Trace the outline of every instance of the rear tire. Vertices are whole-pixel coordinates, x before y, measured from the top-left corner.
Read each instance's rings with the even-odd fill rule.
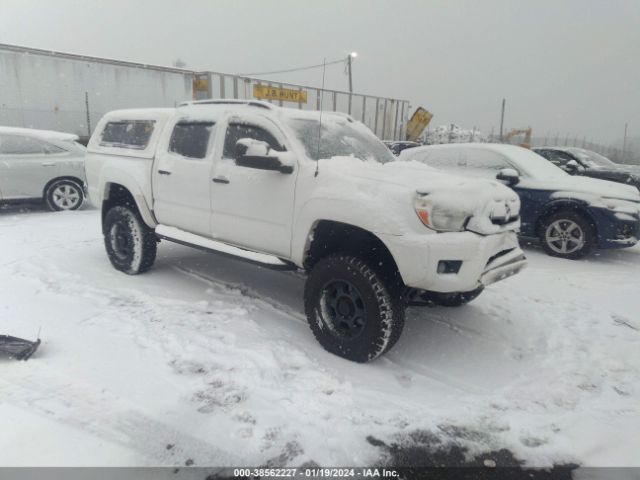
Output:
[[[305,310],[310,327],[317,340],[327,351],[349,360],[362,363],[370,361],[389,351],[399,338],[404,325],[404,303],[391,281],[387,281],[366,262],[358,257],[348,254],[334,254],[321,259],[311,270],[306,283],[304,296]]]
[[[591,220],[578,212],[570,210],[561,210],[544,218],[541,223],[540,234],[540,239],[546,253],[552,256],[568,259],[575,260],[582,258],[588,254],[596,242],[595,227]]]
[[[46,189],[44,196],[45,202],[50,211],[69,211],[78,209],[83,204],[84,198],[84,192],[82,186],[73,180],[65,179],[60,179],[52,182]]]
[[[105,246],[109,259],[115,269],[131,275],[143,273],[151,267],[155,260],[157,248],[157,239],[153,230],[144,223],[137,212],[122,206],[115,206],[110,209],[105,216],[103,228]]]

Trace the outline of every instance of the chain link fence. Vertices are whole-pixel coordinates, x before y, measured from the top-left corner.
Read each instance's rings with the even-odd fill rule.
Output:
[[[614,162],[622,164],[640,165],[640,152],[631,148],[624,149],[613,146],[587,141],[586,137],[559,135],[539,136],[532,137],[530,143],[531,147],[553,146],[564,147],[578,147],[596,152],[608,158]],[[523,142],[523,135],[515,136],[508,142],[503,142],[499,135],[493,134],[486,135],[476,128],[466,129],[454,124],[440,126],[426,131],[423,137],[423,144],[464,143],[476,142],[485,143],[507,143],[518,145]]]
[[[323,110],[347,113],[366,124],[382,139],[397,140],[404,139],[410,107],[408,100],[380,97],[281,82],[268,81],[245,76],[150,65],[8,45],[0,43],[0,125],[66,131],[87,138],[100,118],[108,111],[126,108],[173,107],[187,100],[210,98],[253,100],[261,98],[281,106],[310,110]],[[272,100],[259,93],[271,89],[280,94]]]
[[[268,90],[275,89],[280,92],[285,91],[292,97],[296,91],[298,101],[286,101],[266,98],[265,100],[276,105],[307,110],[322,110],[346,113],[365,124],[382,140],[403,140],[406,135],[406,126],[410,113],[410,103],[405,100],[367,95],[300,85],[283,82],[268,81],[249,77],[222,74],[215,72],[195,73],[196,85],[193,98],[200,99],[213,98],[251,100],[256,100],[255,92],[265,86]]]

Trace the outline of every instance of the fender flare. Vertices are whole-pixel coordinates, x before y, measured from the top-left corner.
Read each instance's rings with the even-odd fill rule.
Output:
[[[143,190],[133,176],[126,173],[121,170],[111,169],[105,169],[101,174],[101,180],[99,184],[102,185],[102,190],[100,193],[102,206],[109,198],[109,193],[112,185],[119,185],[128,191],[134,199],[136,206],[145,224],[151,228],[155,228],[158,224],[151,208],[150,208]]]
[[[554,199],[544,205],[540,214],[536,220],[535,234],[539,236],[543,219],[552,213],[552,212],[564,209],[572,209],[585,216],[591,221],[595,229],[596,237],[598,234],[598,229],[594,217],[589,211],[589,205],[585,200],[570,198],[557,198],[559,199]]]
[[[400,235],[394,228],[394,221],[388,221],[383,218],[374,216],[362,211],[352,202],[337,198],[332,199],[317,199],[311,200],[304,205],[295,219],[291,247],[291,257],[293,262],[301,267],[304,263],[306,253],[310,247],[316,227],[322,221],[339,223],[365,230],[377,238],[389,249],[381,234],[394,235]],[[327,202],[332,203],[328,209]],[[333,214],[327,215],[328,210]]]

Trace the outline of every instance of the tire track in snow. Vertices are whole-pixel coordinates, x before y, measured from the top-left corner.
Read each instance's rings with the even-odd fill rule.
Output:
[[[307,321],[304,313],[298,311],[292,308],[288,305],[277,300],[272,297],[263,296],[246,284],[221,281],[199,272],[184,267],[174,266],[173,269],[184,275],[188,276],[220,291],[225,294],[236,293],[241,296],[254,301],[258,302],[276,312],[280,313],[284,313],[300,324],[307,326]]]
[[[10,381],[0,380],[0,399],[16,407],[65,425],[73,427],[107,441],[137,452],[144,458],[143,462],[149,465],[183,465],[189,459],[193,459],[197,465],[242,465],[241,459],[205,441],[184,433],[168,425],[153,419],[119,399],[102,391],[98,395],[96,386],[69,382],[40,371],[38,383],[24,379]],[[174,445],[169,450],[167,445]]]

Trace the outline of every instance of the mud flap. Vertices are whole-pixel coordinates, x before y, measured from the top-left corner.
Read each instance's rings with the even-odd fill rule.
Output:
[[[17,360],[28,360],[38,348],[41,342],[40,337],[34,342],[11,336],[5,335],[0,335],[0,353],[8,354],[8,356]]]

